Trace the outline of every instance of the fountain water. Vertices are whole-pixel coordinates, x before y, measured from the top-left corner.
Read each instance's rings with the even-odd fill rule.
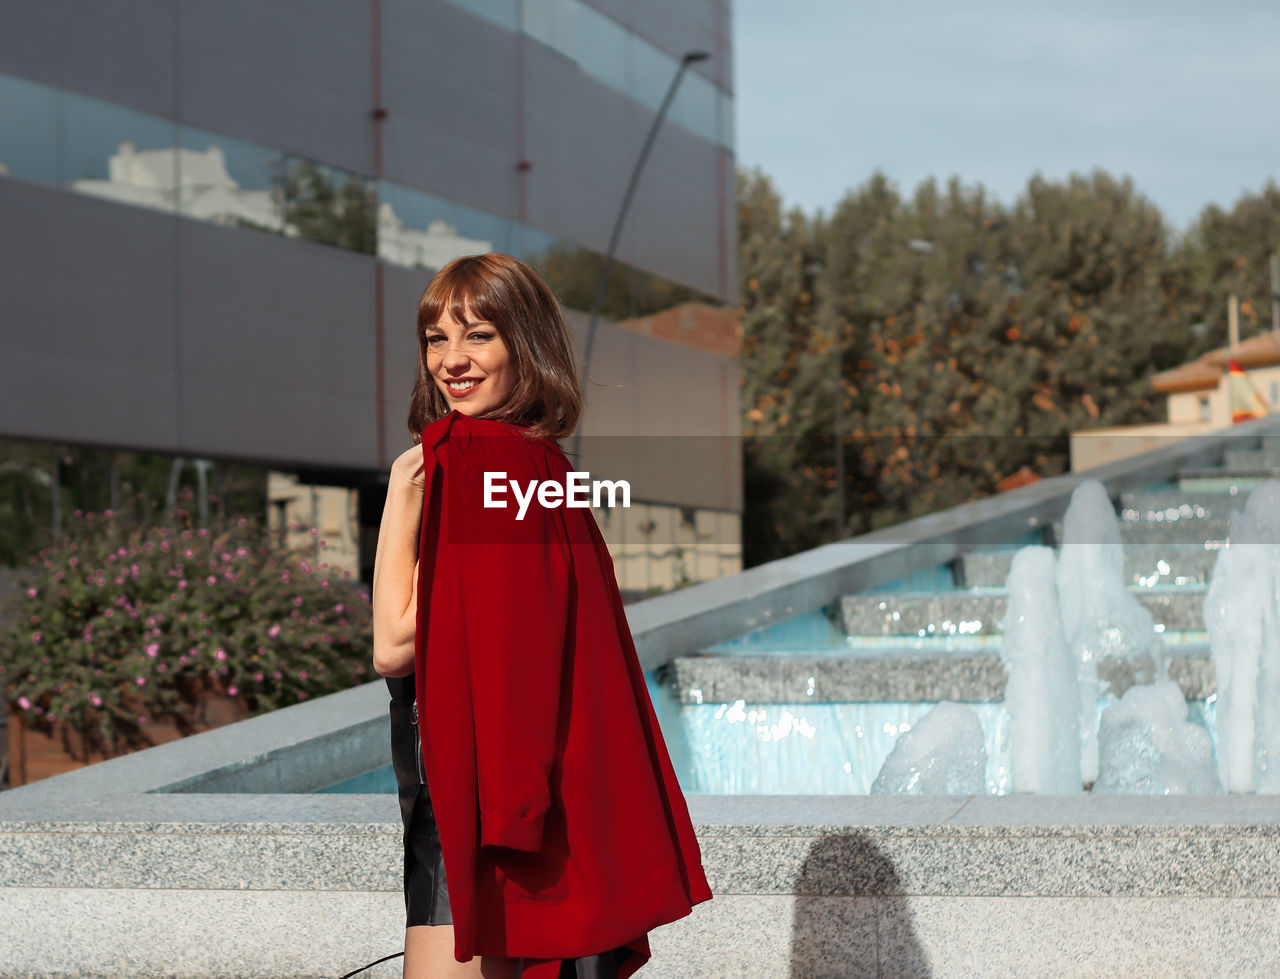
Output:
[[[985,775],[987,762],[984,733],[978,715],[970,708],[960,703],[945,701],[938,704],[907,731],[899,736],[871,788],[871,794],[945,794],[976,795],[986,793]]]
[[[1097,704],[1100,698],[1123,693],[1098,671],[1101,661],[1111,658],[1113,667],[1123,664],[1132,668],[1132,678],[1142,684],[1168,677],[1164,645],[1156,634],[1153,617],[1129,591],[1125,584],[1124,555],[1119,524],[1113,505],[1102,483],[1088,479],[1074,489],[1064,520],[1062,547],[1057,566],[1056,591],[1062,614],[1063,627],[1077,674],[1081,743],[1081,774],[1085,784],[1094,782],[1098,775]],[[1119,671],[1128,678],[1130,669]]]
[[[1212,739],[1204,728],[1187,720],[1187,702],[1177,682],[1166,680],[1152,684],[1131,687],[1118,702],[1108,707],[1102,715],[1098,741],[1100,749],[1099,774],[1092,791],[1101,794],[1214,794],[1223,792],[1214,764]]]
[[[1055,586],[1056,557],[1051,547],[1035,546],[1022,549],[1013,558],[1009,580],[1009,603],[1004,626],[1004,644],[1000,652],[1008,674],[1005,701],[1009,711],[1012,760],[1011,785],[1014,791],[1063,794],[1081,791],[1080,754],[1075,748],[1080,742],[1078,679],[1064,633]]]
[[[1232,514],[1229,546],[1220,552],[1206,597],[1204,613],[1218,686],[1218,735],[1219,771],[1227,791],[1280,793],[1280,764],[1271,760],[1280,756],[1280,641],[1280,481],[1267,481],[1251,493],[1243,511]]]

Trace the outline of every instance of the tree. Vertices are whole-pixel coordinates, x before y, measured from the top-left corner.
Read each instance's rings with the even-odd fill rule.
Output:
[[[784,216],[780,199],[767,177],[759,173],[743,173],[738,180],[739,288],[742,336],[742,402],[744,413],[744,477],[746,485],[746,511],[744,515],[744,560],[748,564],[813,546],[829,539],[834,472],[833,409],[838,362],[836,343],[816,330],[814,280],[822,262],[813,226],[798,209]]]
[[[1229,212],[1215,205],[1206,207],[1189,231],[1181,252],[1189,280],[1188,312],[1194,322],[1204,322],[1202,347],[1208,348],[1225,345],[1228,337],[1227,322],[1228,296],[1235,294],[1240,302],[1240,327],[1242,339],[1271,329],[1270,310],[1269,256],[1280,250],[1280,189],[1274,181],[1269,181],[1260,193],[1242,195]]]

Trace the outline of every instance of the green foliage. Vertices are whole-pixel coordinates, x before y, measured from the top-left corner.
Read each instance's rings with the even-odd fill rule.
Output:
[[[286,225],[296,229],[300,235],[315,241],[369,254],[376,253],[376,224],[377,192],[374,180],[355,174],[337,170],[304,159],[291,159],[281,178]]]
[[[618,320],[649,315],[688,301],[720,302],[694,289],[651,274],[616,259],[611,265],[599,314],[606,319]],[[529,263],[542,276],[558,299],[566,308],[586,312],[591,311],[605,258],[598,252],[557,242],[540,254],[529,258]]]
[[[128,512],[72,513],[61,545],[40,551],[24,574],[15,614],[1,637],[0,677],[8,704],[31,725],[51,727],[57,717],[82,735],[84,750],[110,756],[150,744],[148,724],[170,719],[183,734],[192,733],[191,712],[204,692],[241,699],[251,713],[263,712],[364,682],[371,657],[369,597],[347,573],[279,549],[255,519],[227,518],[208,530],[194,528],[189,510],[180,508],[170,524],[136,506]],[[192,494],[186,490],[182,507],[189,507]]]
[[[1131,183],[1098,171],[1056,182],[1036,175],[1011,207],[988,200],[982,188],[927,180],[907,199],[880,173],[846,195],[827,219],[786,213],[767,178],[757,172],[739,175],[740,298],[743,321],[743,398],[747,503],[743,548],[749,565],[938,510],[996,491],[1002,480],[1026,468],[1043,477],[1067,470],[1069,431],[1158,420],[1165,406],[1150,388],[1150,377],[1224,343],[1226,294],[1242,296],[1242,335],[1265,327],[1266,256],[1280,244],[1280,189],[1271,183],[1261,195],[1243,198],[1229,214],[1209,207],[1189,236],[1178,240],[1160,213]]]
[[[1187,268],[1191,295],[1187,313],[1192,322],[1204,322],[1207,327],[1206,333],[1221,345],[1227,335],[1228,296],[1235,294],[1240,302],[1240,333],[1242,339],[1271,329],[1270,308],[1269,256],[1280,248],[1280,186],[1270,180],[1259,194],[1243,194],[1229,212],[1215,205],[1206,207],[1188,233],[1181,257]]]

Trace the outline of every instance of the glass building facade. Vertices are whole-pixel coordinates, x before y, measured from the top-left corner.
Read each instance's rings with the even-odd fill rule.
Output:
[[[415,355],[411,319],[417,296],[434,271],[459,255],[500,250],[538,267],[569,310],[588,309],[618,205],[646,133],[686,50],[711,55],[685,72],[628,216],[603,308],[606,320],[649,315],[682,302],[729,303],[734,294],[733,111],[728,0],[663,0],[642,6],[613,0],[369,0],[169,2],[72,0],[19,7],[0,32],[0,268],[10,286],[0,328],[0,436],[252,461],[362,493],[407,444],[402,419]],[[736,438],[736,374],[696,351],[665,351],[606,331],[589,375],[586,435],[606,438],[690,431],[689,417],[715,419],[690,434]],[[638,569],[635,587],[659,587],[700,561],[693,542],[714,526],[716,569],[733,570],[720,556],[741,509],[740,469],[718,476],[695,476],[649,500],[637,486],[636,532],[601,514],[622,549],[681,514],[663,547],[673,553],[670,574]],[[88,415],[69,406],[70,391],[111,408]],[[636,411],[639,391],[661,410]],[[343,512],[369,515],[353,498]]]

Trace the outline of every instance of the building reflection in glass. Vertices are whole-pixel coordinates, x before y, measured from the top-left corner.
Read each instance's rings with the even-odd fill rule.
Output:
[[[171,121],[68,92],[61,92],[61,132],[60,183],[78,192],[105,198],[117,202],[166,211],[177,211],[176,124]]]
[[[501,250],[527,261],[546,277],[563,303],[572,308],[589,310],[604,260],[601,254],[528,225],[440,197],[233,138],[9,76],[0,74],[0,176],[56,185],[123,204],[173,212],[195,220],[311,240],[376,256],[389,264],[436,271],[458,256]],[[697,291],[616,261],[601,312],[610,319],[645,315],[690,300],[715,302]],[[610,20],[590,13],[577,23],[578,34],[594,35],[603,46],[627,39]],[[575,0],[565,0],[560,11],[575,9]]]
[[[283,153],[211,132],[184,126],[180,128],[177,169],[179,176],[179,210],[183,215],[204,221],[231,226],[278,233],[284,230],[283,188],[281,184]]]
[[[490,214],[477,218],[479,213],[433,195],[382,182],[378,210],[378,257],[387,262],[405,267],[438,270],[457,257],[504,249],[507,235],[502,219]]]

